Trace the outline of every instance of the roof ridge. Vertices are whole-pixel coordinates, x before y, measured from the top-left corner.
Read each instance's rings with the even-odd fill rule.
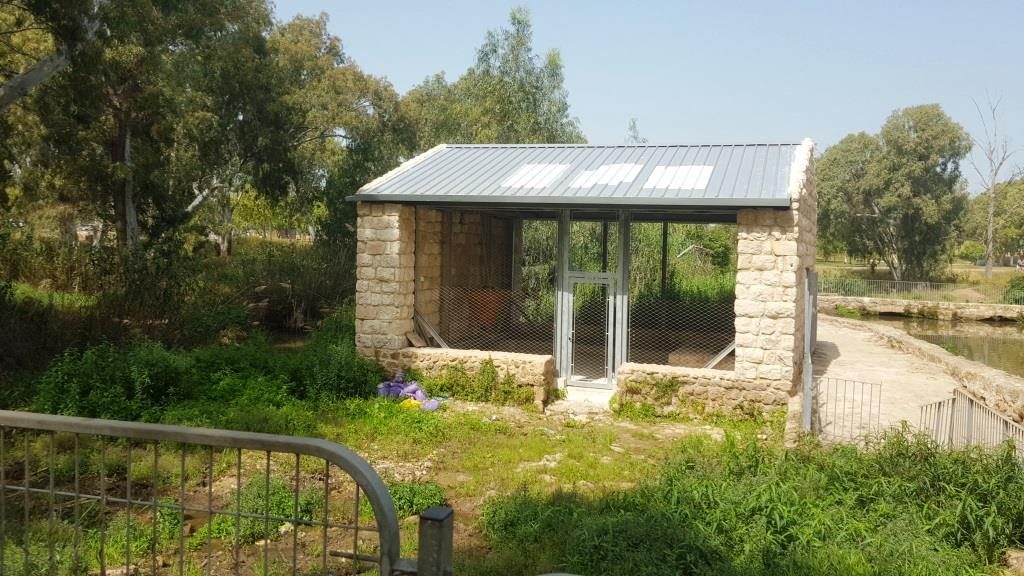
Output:
[[[515,144],[503,143],[477,144],[444,144],[445,147],[453,149],[458,148],[650,148],[717,147],[779,146],[790,146],[795,147],[800,146],[801,142],[749,142],[745,143],[683,143],[657,144],[651,143],[629,144],[597,144],[585,143],[581,144],[563,143],[519,143]]]

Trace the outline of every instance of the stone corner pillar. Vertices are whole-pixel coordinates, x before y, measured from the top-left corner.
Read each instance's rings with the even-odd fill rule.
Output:
[[[805,140],[795,151],[789,186],[791,202],[788,208],[746,208],[739,210],[737,217],[737,267],[735,313],[736,348],[735,355],[735,371],[738,377],[759,381],[770,389],[790,395],[796,391],[801,379],[803,357],[805,286],[808,270],[813,270],[816,250],[816,197],[812,142]]]
[[[357,206],[357,231],[355,317],[355,344],[358,352],[367,357],[387,360],[390,354],[407,346],[406,333],[412,331],[414,326],[415,272],[415,250],[416,220],[414,207],[395,203],[374,203],[360,202]]]

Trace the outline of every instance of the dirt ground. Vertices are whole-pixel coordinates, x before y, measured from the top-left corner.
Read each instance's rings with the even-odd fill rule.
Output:
[[[877,423],[882,428],[899,425],[904,420],[913,425],[918,423],[921,405],[950,398],[957,383],[943,368],[892,348],[868,329],[858,329],[855,322],[837,320],[823,315],[819,319],[817,349],[814,356],[814,376],[878,384],[880,395]]]

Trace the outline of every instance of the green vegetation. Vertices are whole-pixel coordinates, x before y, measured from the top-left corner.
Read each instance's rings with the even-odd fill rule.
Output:
[[[968,195],[962,190],[960,163],[971,150],[971,139],[964,129],[946,115],[940,106],[932,104],[896,110],[886,121],[877,135],[863,133],[852,134],[825,150],[817,165],[819,204],[819,230],[825,246],[841,246],[850,256],[884,262],[893,280],[925,280],[940,269],[950,249],[957,226],[967,207]]]
[[[986,249],[984,245],[980,242],[972,240],[967,240],[962,243],[957,253],[957,257],[969,263],[973,264],[985,258]]]
[[[667,567],[686,574],[977,574],[1000,562],[1003,549],[1024,539],[1024,476],[1010,449],[990,456],[975,452],[943,452],[928,440],[904,432],[889,433],[865,452],[851,447],[824,447],[808,442],[793,451],[770,447],[753,440],[689,438],[676,447],[656,477],[624,491],[590,494],[568,491],[546,492],[528,488],[490,500],[482,513],[482,526],[493,547],[492,555],[474,573],[535,574],[553,570],[589,574],[663,574]]]
[[[482,363],[479,370],[472,374],[468,373],[460,364],[451,364],[442,375],[435,377],[413,375],[419,380],[430,395],[450,397],[468,401],[487,402],[504,405],[527,405],[532,403],[534,399],[533,387],[525,387],[518,384],[514,376],[508,372],[500,374],[492,360],[488,359]]]
[[[123,346],[106,344],[63,353],[37,380],[32,408],[46,412],[81,416],[223,427],[240,430],[309,435],[317,430],[317,406],[344,398],[369,396],[384,375],[379,366],[358,356],[354,351],[351,311],[347,309],[326,321],[308,345],[296,348],[277,348],[255,334],[240,345],[209,345],[189,350],[171,349],[157,343],[143,341]]]
[[[837,305],[835,309],[835,314],[840,317],[845,318],[858,320],[863,317],[863,312],[860,310],[848,307],[844,305]]]
[[[322,488],[318,486],[299,488],[297,497],[293,485],[279,476],[254,476],[243,486],[239,494],[232,494],[229,511],[255,516],[244,516],[238,519],[234,516],[218,515],[190,537],[189,546],[194,549],[202,549],[210,538],[245,544],[251,544],[266,539],[275,539],[280,533],[280,528],[288,521],[280,519],[311,520],[322,518],[325,498]],[[262,517],[273,518],[268,520]]]
[[[448,502],[444,488],[435,482],[400,482],[389,484],[388,489],[394,503],[397,517],[401,519],[420,514],[430,508],[447,504]],[[372,511],[367,500],[363,500],[360,505],[367,513]]]
[[[1019,275],[1012,278],[1007,285],[1007,287],[1003,295],[1003,302],[1009,304],[1024,305],[1024,275]]]

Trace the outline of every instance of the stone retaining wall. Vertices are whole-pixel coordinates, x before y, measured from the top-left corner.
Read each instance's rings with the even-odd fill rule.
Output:
[[[939,346],[911,336],[902,330],[888,326],[866,322],[836,318],[832,321],[857,329],[869,330],[883,339],[889,346],[942,366],[966,391],[980,399],[984,404],[1016,422],[1024,424],[1024,379],[977,362],[950,353]]]
[[[771,382],[758,378],[743,377],[733,371],[632,363],[625,363],[619,369],[616,380],[619,403],[637,403],[652,406],[659,415],[668,415],[686,413],[696,408],[711,412],[746,412],[755,411],[767,412],[786,407],[790,394]]]
[[[818,297],[818,311],[833,313],[840,306],[865,313],[909,316],[945,320],[1013,320],[1024,317],[1024,306],[1015,305],[953,302],[941,302],[824,295]]]
[[[443,375],[450,366],[459,365],[469,374],[477,372],[485,361],[491,360],[499,374],[511,373],[519,386],[534,388],[535,400],[542,405],[547,399],[547,392],[555,387],[555,369],[553,356],[503,352],[434,348],[409,348],[381,354],[378,359],[384,367],[390,371],[398,369],[414,369],[425,375],[436,376]]]

